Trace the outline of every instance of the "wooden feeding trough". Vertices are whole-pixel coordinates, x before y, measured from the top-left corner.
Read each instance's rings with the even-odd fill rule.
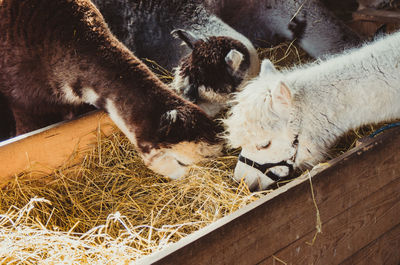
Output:
[[[162,250],[137,261],[138,264],[371,264],[400,264],[400,129],[393,129],[367,141],[330,162],[328,166],[310,172],[254,202],[169,246]],[[74,121],[63,123],[41,131],[0,144],[0,186],[12,180],[15,174],[27,168],[31,161],[41,161],[35,165],[35,170],[46,172],[49,168],[59,166],[67,159],[79,159],[79,157],[70,157],[73,150],[92,144],[96,138],[92,132],[101,124],[103,132],[111,131],[112,124],[108,117],[102,113],[95,113]]]

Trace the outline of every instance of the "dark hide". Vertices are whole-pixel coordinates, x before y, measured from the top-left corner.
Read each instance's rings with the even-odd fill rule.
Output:
[[[189,29],[196,25],[205,25],[205,20],[210,14],[203,6],[202,1],[194,0],[93,0],[94,4],[98,7],[115,36],[140,58],[147,58],[155,61],[162,66],[169,70],[176,66],[182,57],[190,53],[190,49],[181,45],[180,41],[171,36],[171,31],[177,28],[184,28]]]
[[[89,0],[3,0],[1,4],[0,16],[0,89],[9,102],[15,116],[18,133],[36,129],[54,122],[62,118],[74,116],[77,107],[81,108],[84,101],[82,96],[86,88],[92,89],[99,97],[95,105],[99,108],[107,111],[106,101],[113,102],[119,115],[136,137],[140,151],[147,152],[150,148],[170,145],[183,141],[205,141],[216,144],[216,134],[220,131],[209,118],[197,107],[174,94],[139,60],[122,44],[112,35],[99,12]],[[179,122],[171,124],[168,131],[160,130],[161,116],[169,110],[177,110],[179,114]],[[76,101],[69,100],[63,91],[63,87],[71,87]]]
[[[189,83],[192,85],[188,91],[182,91],[186,98],[187,98],[194,102],[198,101],[198,87],[203,86],[214,89],[212,90],[219,94],[227,94],[235,92],[237,87],[242,83],[244,76],[250,65],[249,53],[246,47],[240,42],[227,37],[211,37],[204,40],[200,40],[194,43],[193,48],[193,52],[182,60],[180,64],[180,70],[179,74],[184,78],[189,76]],[[226,63],[225,59],[226,55],[233,49],[235,49],[243,54],[244,58],[240,65],[239,70],[233,73]]]
[[[8,102],[4,96],[0,93],[0,141],[6,140],[14,135],[15,135],[15,123],[11,108],[9,106]]]
[[[312,56],[317,57],[322,57],[325,55],[340,52],[347,48],[358,46],[361,41],[360,37],[348,27],[322,4],[320,0],[310,0],[306,1],[288,0],[283,1],[269,0],[250,0],[246,1],[238,0],[207,0],[203,2],[207,9],[216,14],[225,22],[248,38],[257,46],[263,47],[277,44],[285,39],[290,40],[297,39],[301,47]]]

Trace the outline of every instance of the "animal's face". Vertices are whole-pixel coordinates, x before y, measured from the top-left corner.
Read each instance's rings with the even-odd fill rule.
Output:
[[[175,179],[184,176],[187,172],[190,166],[202,160],[220,155],[222,148],[222,141],[217,136],[222,129],[218,124],[209,119],[198,107],[188,102],[182,102],[180,106],[168,111],[161,115],[156,131],[149,131],[145,132],[145,136],[152,135],[150,142],[148,146],[144,143],[138,143],[142,152],[142,156],[146,165],[154,171],[170,178]]]
[[[204,159],[216,156],[221,153],[222,145],[211,145],[204,142],[182,142],[168,147],[151,150],[149,153],[142,156],[146,165],[155,172],[168,177],[172,179],[176,179],[182,177],[187,174],[190,166]]]
[[[292,167],[296,165],[297,141],[297,133],[296,122],[292,118],[293,107],[292,104],[292,93],[282,80],[282,76],[275,69],[270,61],[267,60],[262,63],[260,75],[246,86],[242,92],[238,93],[235,99],[236,104],[231,108],[229,116],[225,123],[228,133],[227,137],[232,147],[242,147],[241,155],[248,160],[242,159],[236,165],[234,176],[237,180],[244,178],[246,182],[251,189],[255,189],[259,188],[264,189],[274,182],[273,178],[279,178],[288,176]],[[255,164],[261,165],[258,169],[250,165]],[[268,174],[273,176],[272,178],[267,176]],[[267,163],[272,163],[268,165],[263,165]]]
[[[210,37],[204,40],[198,39],[190,33],[182,30],[176,30],[172,33],[182,39],[193,50],[188,56],[182,59],[179,65],[175,70],[174,82],[171,84],[171,88],[186,99],[198,105],[210,116],[215,116],[219,111],[227,106],[227,102],[231,99],[232,93],[237,91],[241,84],[248,78],[250,67],[250,54],[247,48],[240,42],[229,37]]]

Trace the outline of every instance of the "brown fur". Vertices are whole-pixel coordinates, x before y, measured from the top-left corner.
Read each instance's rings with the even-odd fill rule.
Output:
[[[216,134],[219,130],[207,116],[197,107],[174,94],[139,60],[111,34],[101,15],[91,2],[86,0],[0,0],[0,71],[0,90],[8,99],[15,116],[18,134],[41,127],[66,117],[72,116],[77,112],[76,107],[79,102],[69,102],[62,90],[63,86],[69,86],[77,98],[82,99],[83,88],[91,88],[101,97],[94,105],[104,110],[106,99],[112,100],[117,107],[119,113],[135,135],[142,152],[149,152],[150,148],[156,148],[184,141],[205,141],[216,144]],[[176,122],[170,122],[163,116],[168,110],[178,110],[178,118]]]
[[[237,87],[241,84],[250,65],[250,57],[249,52],[245,46],[240,42],[228,37],[210,37],[205,40],[200,40],[194,43],[193,52],[181,61],[179,74],[184,78],[189,76],[189,83],[196,87],[195,92],[199,86],[204,86],[207,88],[212,88],[213,91],[219,94],[228,94],[236,91]],[[232,73],[231,69],[226,65],[225,59],[226,55],[233,49],[235,49],[244,55],[244,59],[240,66],[239,71]]]
[[[15,123],[13,115],[10,107],[9,106],[8,102],[4,96],[0,93],[0,141],[6,140],[7,139],[11,137],[15,134]]]

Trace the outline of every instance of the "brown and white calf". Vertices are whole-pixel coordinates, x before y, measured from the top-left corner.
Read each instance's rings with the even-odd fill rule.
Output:
[[[223,109],[227,107],[233,93],[239,91],[241,86],[255,73],[251,71],[251,56],[247,48],[240,42],[229,37],[210,37],[204,40],[197,38],[188,32],[179,30],[174,33],[181,35],[180,38],[184,40],[193,50],[191,53],[182,59],[180,64],[175,70],[175,77],[170,87],[185,98],[195,103],[201,108],[210,116],[215,116]]]
[[[205,157],[216,155],[221,147],[216,135],[219,129],[198,107],[174,94],[139,60],[121,43],[112,35],[96,7],[88,0],[0,0],[0,91],[8,100],[16,121],[16,129],[18,134],[42,127],[60,118],[72,117],[83,104],[90,104],[109,113],[111,118],[137,148],[147,165],[156,172],[175,178],[182,176],[186,172],[187,166],[196,162]]]

